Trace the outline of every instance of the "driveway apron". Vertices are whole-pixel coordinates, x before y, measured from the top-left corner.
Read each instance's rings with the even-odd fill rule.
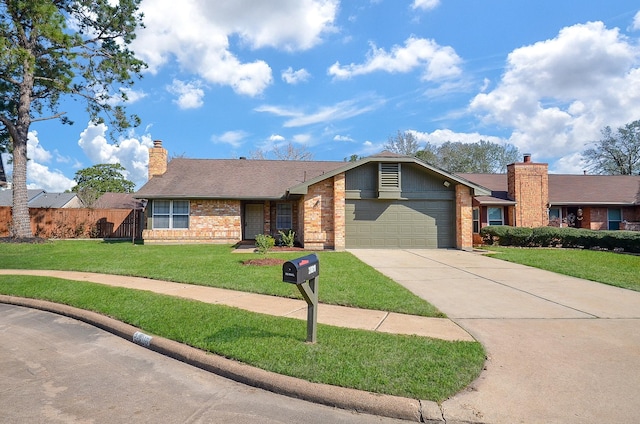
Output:
[[[476,253],[453,250],[379,250],[359,249],[349,251],[360,259],[434,305],[484,345],[488,356],[485,369],[477,380],[464,391],[443,403],[444,418],[449,421],[500,423],[637,423],[640,417],[640,293],[507,262]]]

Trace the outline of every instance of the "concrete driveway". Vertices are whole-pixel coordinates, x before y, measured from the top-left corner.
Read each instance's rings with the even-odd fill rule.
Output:
[[[475,253],[453,250],[349,250],[353,254],[437,307],[484,345],[488,355],[485,372],[466,390],[443,403],[445,420],[496,423],[637,423],[640,419],[640,293],[510,263]]]

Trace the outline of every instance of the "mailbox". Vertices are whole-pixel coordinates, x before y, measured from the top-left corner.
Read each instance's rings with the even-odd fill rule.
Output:
[[[319,262],[317,257],[314,253],[306,256],[291,260],[284,263],[282,268],[283,272],[283,282],[298,284],[302,284],[309,280],[314,279],[319,275]]]

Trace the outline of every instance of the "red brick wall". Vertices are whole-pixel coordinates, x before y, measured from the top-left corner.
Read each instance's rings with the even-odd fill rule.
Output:
[[[456,247],[459,249],[471,249],[473,246],[473,222],[471,189],[458,183],[456,186]]]
[[[531,227],[548,226],[548,220],[547,206],[549,197],[548,190],[548,165],[543,163],[524,162],[511,164],[507,166],[508,193],[509,197],[517,202],[512,219],[514,223],[512,225],[523,227]]]
[[[240,242],[242,238],[241,215],[241,204],[239,200],[191,200],[190,206],[189,229],[144,229],[143,234],[144,243],[218,243],[223,244]]]
[[[299,215],[304,228],[301,240],[305,248],[310,250],[317,249],[343,249],[345,244],[344,238],[345,228],[345,178],[343,173],[310,186],[307,193],[301,201]]]

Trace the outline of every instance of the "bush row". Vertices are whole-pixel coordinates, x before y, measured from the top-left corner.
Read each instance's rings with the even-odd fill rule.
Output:
[[[597,231],[584,229],[548,227],[529,228],[525,227],[497,226],[488,226],[482,228],[480,233],[485,244],[492,245],[531,247],[558,247],[615,250],[636,253],[640,253],[640,232],[628,231]]]

